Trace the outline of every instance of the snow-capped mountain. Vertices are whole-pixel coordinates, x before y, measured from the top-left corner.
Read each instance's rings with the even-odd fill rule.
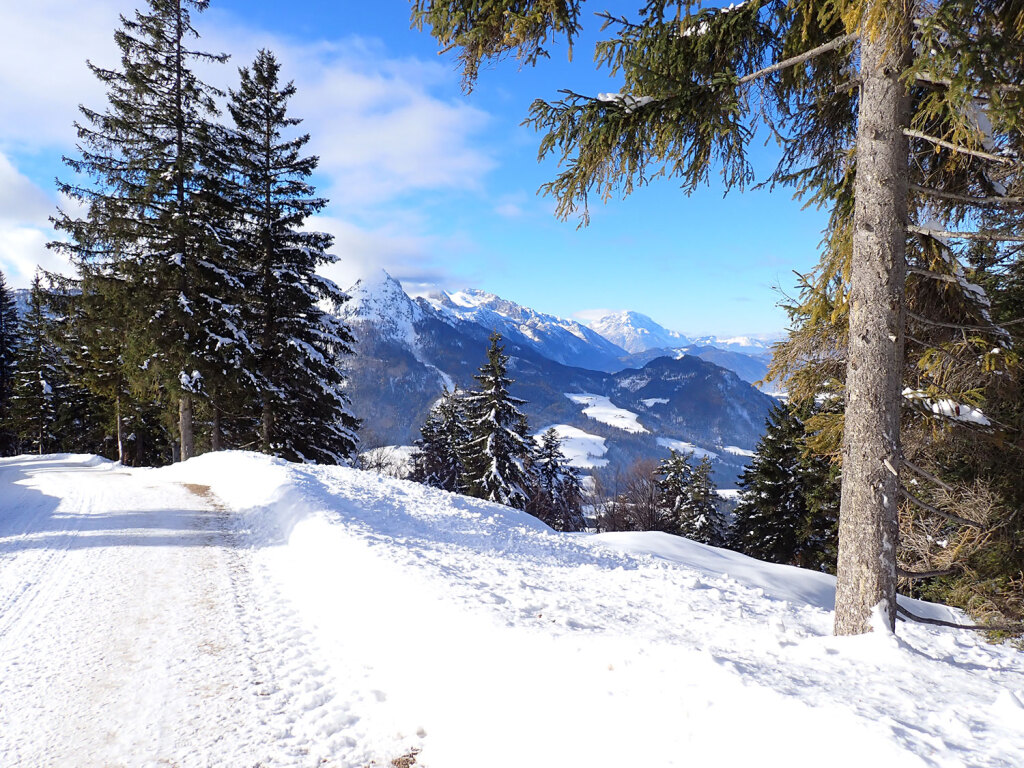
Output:
[[[769,335],[753,336],[721,337],[712,335],[695,338],[691,342],[698,346],[711,346],[724,350],[760,357],[771,356],[772,347],[782,336],[770,334]]]
[[[351,298],[340,311],[357,338],[357,354],[344,362],[349,376],[348,390],[356,415],[363,420],[363,446],[411,444],[442,387],[472,388],[493,330],[502,333],[515,395],[528,402],[523,408],[534,430],[558,425],[564,431],[579,430],[590,442],[603,444],[602,463],[610,472],[627,466],[638,457],[659,458],[666,453],[665,438],[720,454],[719,471],[723,481],[732,481],[745,461],[721,450],[725,445],[753,449],[772,401],[727,369],[692,356],[670,356],[635,364],[615,345],[595,343],[590,353],[591,336],[577,324],[537,312],[482,292],[472,291],[411,299],[394,279],[383,273],[358,282],[347,291]],[[579,361],[589,355],[608,362],[617,360],[614,372],[566,364],[565,359]],[[611,358],[615,349],[623,359]]]
[[[652,349],[668,349],[690,345],[691,341],[685,335],[667,329],[645,315],[632,311],[622,311],[603,316],[589,324],[591,328],[603,337],[630,353],[637,353]]]
[[[372,274],[357,281],[347,292],[350,298],[343,306],[341,312],[342,317],[351,322],[358,322],[360,318],[373,318],[377,332],[383,337],[405,342],[414,347],[417,343],[415,324],[423,319],[423,309],[408,297],[400,284],[382,269]]]
[[[539,312],[486,292],[474,289],[452,292],[440,292],[429,295],[423,299],[443,317],[478,324],[501,333],[505,339],[533,348],[545,356],[562,364],[596,370],[613,371],[622,368],[620,358],[626,355],[626,350],[578,322]]]

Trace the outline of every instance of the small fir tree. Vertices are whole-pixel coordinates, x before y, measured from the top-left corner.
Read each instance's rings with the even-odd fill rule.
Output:
[[[803,425],[784,403],[774,405],[766,421],[766,431],[757,445],[755,455],[739,480],[740,500],[735,512],[731,541],[733,547],[744,554],[774,563],[794,564],[799,550],[799,536],[809,515],[806,496],[801,479],[801,442],[804,434]]]
[[[292,459],[336,464],[355,454],[357,421],[349,410],[339,360],[352,352],[352,335],[339,318],[320,309],[323,304],[337,307],[348,298],[334,283],[316,274],[316,268],[336,260],[326,252],[334,239],[328,234],[303,230],[306,219],[323,208],[327,201],[317,197],[308,181],[319,159],[300,154],[309,139],[308,133],[290,139],[284,134],[302,121],[287,114],[288,101],[295,92],[293,83],[280,84],[280,66],[271,52],[262,49],[251,67],[240,69],[240,89],[231,91],[229,109],[236,127],[228,152],[234,184],[230,196],[237,254],[245,266],[245,309],[243,319],[250,350],[244,361],[244,376],[255,384],[260,403],[260,443],[262,451]]]
[[[669,458],[662,461],[656,469],[658,494],[658,505],[664,517],[666,532],[679,534],[682,528],[682,516],[689,500],[689,489],[693,479],[693,468],[690,462],[693,453],[678,453],[672,448]]]
[[[711,459],[705,454],[694,469],[691,479],[686,489],[686,497],[680,509],[678,518],[679,534],[698,542],[718,547],[724,546],[727,539],[728,528],[717,494],[716,486],[712,477],[712,468]]]
[[[526,472],[525,465],[530,449],[525,417],[517,408],[525,402],[510,395],[509,386],[514,382],[506,375],[508,358],[504,353],[500,334],[492,333],[486,361],[475,377],[481,388],[470,395],[468,402],[472,418],[467,471],[468,491],[472,495],[524,510],[528,499],[529,481]]]
[[[38,272],[33,279],[26,315],[23,319],[23,331],[14,381],[12,401],[12,424],[20,440],[19,452],[42,454],[55,451],[56,439],[54,426],[58,419],[58,399],[56,393],[60,372],[54,348],[51,342],[45,291]]]
[[[740,502],[736,509],[729,545],[745,554],[767,561],[834,572],[837,544],[838,503],[839,499],[838,470],[828,459],[811,453],[806,445],[805,422],[809,413],[798,414],[791,406],[777,403],[768,416],[765,433],[760,440],[754,457],[740,478]]]
[[[539,436],[529,461],[531,482],[530,495],[526,510],[543,521],[556,531],[567,532],[583,531],[586,526],[582,511],[582,489],[578,472],[570,464],[561,449],[561,439],[553,426]]]
[[[441,399],[435,404],[421,430],[421,438],[415,442],[419,450],[414,459],[412,479],[421,483],[452,492],[462,492],[466,490],[466,450],[471,438],[463,396],[457,389],[450,391],[445,388]]]
[[[15,378],[15,365],[18,351],[20,335],[19,330],[20,324],[13,293],[7,284],[4,274],[0,270],[0,456],[12,455],[15,448],[15,436],[11,428],[10,410]]]

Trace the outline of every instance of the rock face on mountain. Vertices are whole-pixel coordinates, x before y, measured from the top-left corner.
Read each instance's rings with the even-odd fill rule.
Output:
[[[347,361],[348,389],[356,415],[363,419],[363,447],[413,443],[429,410],[445,386],[475,387],[473,376],[484,359],[490,333],[496,329],[504,338],[514,395],[528,401],[524,408],[534,432],[555,424],[573,427],[604,443],[604,471],[613,472],[642,457],[659,458],[667,454],[667,445],[688,445],[716,454],[720,482],[730,482],[742,468],[743,458],[724,447],[754,448],[772,401],[731,372],[697,357],[661,357],[636,368],[611,371],[565,364],[564,360],[616,361],[624,352],[577,324],[535,312],[483,292],[462,292],[412,300],[386,272],[358,282],[348,292],[351,298],[340,311],[357,338],[357,354]]]

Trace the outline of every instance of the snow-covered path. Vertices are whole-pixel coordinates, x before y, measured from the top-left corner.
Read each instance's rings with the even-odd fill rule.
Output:
[[[832,577],[758,561],[663,534],[564,535],[515,510],[345,468],[299,466],[253,454],[229,451],[158,470],[131,470],[84,456],[0,459],[0,766],[274,766],[387,767],[399,756],[414,754],[416,768],[627,767],[791,765],[1016,768],[1024,764],[1024,654],[968,633],[918,626],[854,638],[831,638]],[[949,609],[915,602],[914,612],[955,619]]]
[[[0,766],[210,766],[299,765],[308,753],[308,735],[294,728],[301,718],[318,725],[333,718],[339,731],[347,721],[330,707],[331,695],[300,703],[296,698],[324,689],[306,644],[308,637],[284,602],[252,573],[248,536],[201,486],[156,481],[154,473],[126,471],[86,456],[0,462],[0,604]],[[329,743],[330,728],[321,728],[316,741]]]

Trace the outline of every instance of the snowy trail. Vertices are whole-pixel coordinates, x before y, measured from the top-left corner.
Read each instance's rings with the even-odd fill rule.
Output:
[[[153,473],[120,471],[108,463],[74,456],[40,460],[0,462],[0,597],[0,766],[293,765],[303,762],[307,740],[289,733],[297,721],[326,702],[304,708],[294,706],[293,677],[309,678],[309,653],[291,612],[270,591],[258,594],[245,535],[201,488],[172,483],[153,484]]]
[[[388,766],[398,756],[414,754],[416,768],[629,767],[791,765],[1016,768],[1024,764],[1024,654],[968,633],[901,624],[898,635],[831,638],[832,577],[759,561],[662,534],[560,535],[515,510],[345,468],[307,467],[230,451],[159,470],[128,470],[84,456],[0,459],[0,766]],[[955,619],[947,608],[914,602],[914,612]]]

